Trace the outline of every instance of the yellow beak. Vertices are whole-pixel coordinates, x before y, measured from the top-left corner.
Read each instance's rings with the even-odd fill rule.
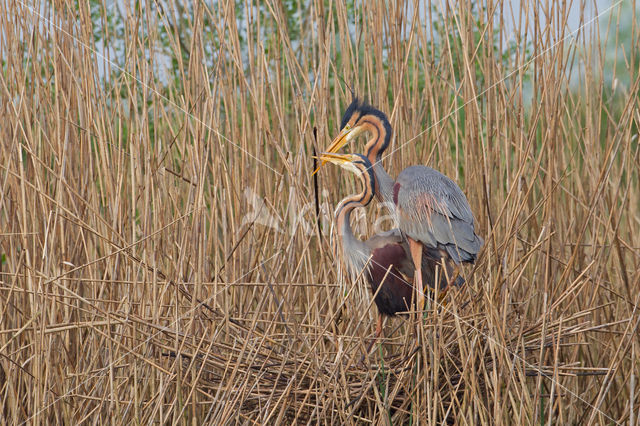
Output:
[[[338,152],[341,148],[349,142],[349,135],[355,128],[347,130],[341,131],[339,135],[335,138],[327,149],[325,153],[334,153]]]
[[[346,137],[355,129],[350,129],[348,130],[342,130],[338,136],[334,139],[327,149],[326,152],[318,156],[317,158],[322,160],[320,166],[314,171],[312,175],[315,175],[326,162],[332,162],[336,164],[340,164],[328,159],[322,159],[323,156],[327,156],[330,154],[338,152],[341,148],[349,142],[349,139]],[[351,161],[349,159],[345,160],[344,157],[341,162]]]

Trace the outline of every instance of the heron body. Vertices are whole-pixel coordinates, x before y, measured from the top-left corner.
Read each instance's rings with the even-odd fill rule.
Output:
[[[356,208],[367,206],[375,196],[375,176],[369,160],[364,156],[358,154],[334,155],[320,156],[321,159],[335,163],[357,174],[361,179],[363,186],[363,192],[348,197],[341,201],[336,209],[336,223],[341,241],[343,257],[352,276],[357,276],[363,270],[370,286],[379,313],[376,328],[376,339],[382,333],[382,315],[393,316],[410,310],[414,295],[413,285],[416,269],[412,260],[409,244],[400,230],[396,228],[389,231],[376,234],[365,241],[358,239],[354,234],[350,224],[351,214]],[[436,282],[435,270],[426,254],[422,257],[421,279],[431,284]],[[440,276],[441,286],[446,285],[445,276]]]
[[[424,305],[422,262],[424,253],[433,262],[441,263],[451,282],[457,279],[459,264],[463,262],[474,262],[484,241],[475,232],[473,215],[468,202],[464,194],[454,181],[434,169],[424,166],[412,166],[402,171],[395,180],[385,171],[381,164],[382,154],[390,144],[392,129],[388,119],[384,113],[367,104],[355,99],[347,109],[342,119],[340,133],[326,150],[330,153],[334,153],[362,133],[369,133],[371,137],[365,146],[366,157],[373,165],[375,188],[379,195],[379,199],[394,210],[401,233],[407,237],[411,257],[416,269],[416,286],[418,294],[418,304],[420,308]]]

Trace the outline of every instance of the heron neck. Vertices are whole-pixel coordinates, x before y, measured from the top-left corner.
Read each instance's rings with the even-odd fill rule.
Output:
[[[376,184],[376,196],[379,201],[391,203],[390,205],[393,205],[393,189],[394,182],[393,178],[389,175],[383,167],[381,163],[381,156],[377,156],[379,157],[373,161],[372,161]]]
[[[350,224],[351,213],[355,208],[364,206],[362,203],[354,199],[356,197],[350,197],[342,202],[338,208],[337,222],[337,226],[342,242],[343,255],[348,265],[350,272],[357,275],[365,266],[371,251],[364,242],[355,237]]]
[[[383,114],[383,117],[368,118],[368,122],[370,126],[368,130],[372,133],[372,137],[365,146],[366,156],[373,166],[375,178],[375,194],[378,200],[382,202],[389,202],[393,203],[393,190],[394,180],[384,169],[382,165],[382,155],[389,146],[392,130],[388,119]]]

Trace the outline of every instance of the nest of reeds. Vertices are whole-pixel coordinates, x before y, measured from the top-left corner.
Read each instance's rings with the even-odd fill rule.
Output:
[[[375,344],[369,353],[365,353],[370,339],[366,336],[336,334],[327,328],[302,335],[290,332],[297,325],[273,322],[269,324],[247,323],[237,318],[225,317],[203,303],[194,331],[176,334],[174,330],[140,321],[137,330],[146,329],[146,341],[158,349],[150,362],[156,365],[178,362],[183,386],[201,395],[207,419],[259,419],[263,421],[310,422],[366,422],[387,419],[394,424],[403,423],[419,418],[442,423],[455,423],[461,415],[469,421],[482,421],[493,409],[495,392],[507,392],[518,398],[542,391],[548,381],[571,393],[560,381],[570,378],[605,374],[601,369],[588,367],[565,361],[564,350],[575,348],[581,334],[591,330],[588,311],[578,312],[566,318],[542,319],[533,323],[524,321],[515,308],[498,321],[482,314],[483,297],[471,297],[468,290],[449,297],[446,304],[431,303],[431,308],[418,320],[414,317],[387,321],[387,336]]]

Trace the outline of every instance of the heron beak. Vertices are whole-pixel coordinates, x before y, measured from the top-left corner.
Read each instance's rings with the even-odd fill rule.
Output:
[[[351,137],[348,136],[353,133],[354,127],[353,129],[345,130],[341,131],[339,135],[333,140],[330,146],[326,149],[326,153],[336,153],[345,145],[350,141]]]
[[[338,152],[341,148],[349,142],[351,138],[350,136],[355,128],[347,130],[342,130],[338,136],[334,139],[327,149],[324,155]],[[325,163],[331,160],[322,160],[320,166],[313,172],[312,176],[316,174]],[[322,158],[322,155],[318,156]]]
[[[325,152],[320,154],[315,158],[322,161],[322,165],[328,162],[335,164],[340,165],[353,162],[350,154],[338,154]]]

